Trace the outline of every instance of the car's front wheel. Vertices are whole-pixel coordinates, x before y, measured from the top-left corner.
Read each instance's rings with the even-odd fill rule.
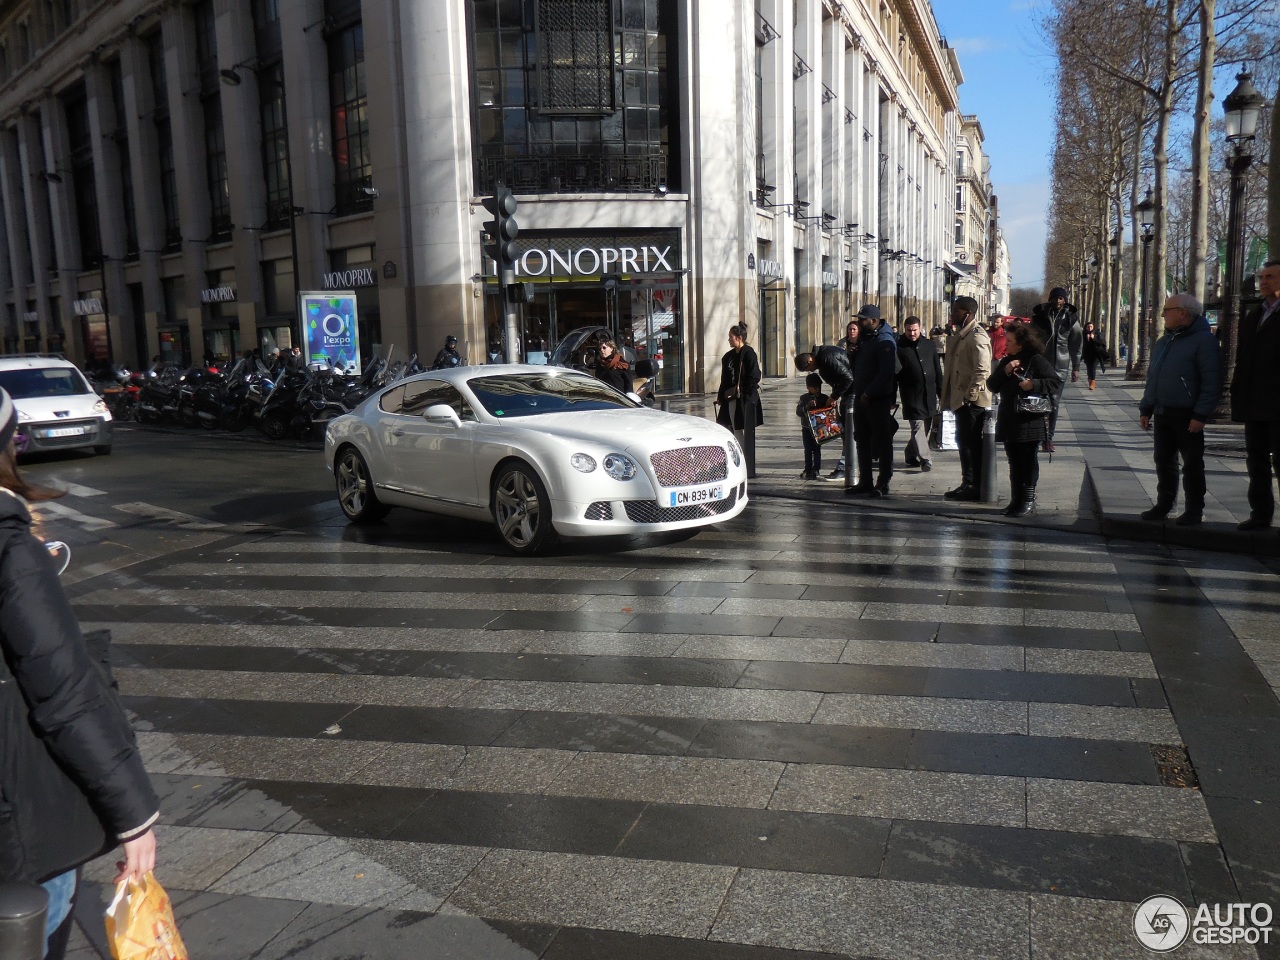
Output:
[[[501,466],[494,478],[491,491],[491,509],[497,531],[509,549],[519,555],[532,555],[550,545],[555,538],[552,522],[550,501],[544,485],[534,470],[523,462],[513,461]]]
[[[346,447],[339,453],[335,467],[335,474],[338,498],[341,508],[348,519],[356,523],[373,522],[384,518],[390,509],[378,500],[374,491],[372,479],[365,461],[359,452],[353,447]]]

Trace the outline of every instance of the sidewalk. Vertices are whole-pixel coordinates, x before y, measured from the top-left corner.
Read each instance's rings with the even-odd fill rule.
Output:
[[[902,452],[907,438],[905,422],[895,437],[896,462],[889,500],[844,496],[844,482],[803,481],[803,455],[795,404],[803,389],[801,380],[767,380],[762,387],[766,423],[757,433],[757,478],[750,486],[755,495],[826,502],[848,509],[871,509],[928,514],[951,518],[1037,526],[1234,553],[1280,555],[1278,528],[1245,533],[1234,528],[1249,515],[1242,426],[1228,423],[1211,424],[1207,430],[1206,462],[1208,486],[1204,524],[1186,529],[1173,524],[1180,507],[1164,522],[1142,521],[1138,515],[1153,505],[1156,483],[1150,435],[1139,428],[1137,404],[1143,384],[1124,380],[1122,371],[1107,370],[1092,392],[1084,381],[1068,385],[1055,439],[1057,450],[1053,457],[1041,453],[1037,514],[1022,520],[1007,519],[1001,512],[1008,503],[1008,471],[1002,448],[998,452],[998,503],[951,503],[942,494],[961,482],[956,451],[933,451],[932,472],[902,466]],[[713,417],[712,400],[699,398],[671,402],[671,410]],[[840,452],[833,443],[823,449],[823,477],[833,469]]]

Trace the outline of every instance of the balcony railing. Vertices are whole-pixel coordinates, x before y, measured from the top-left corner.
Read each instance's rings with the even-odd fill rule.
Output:
[[[518,194],[617,192],[653,192],[667,183],[667,158],[661,154],[623,156],[572,156],[550,157],[479,158],[477,193],[488,195],[497,183],[502,182]]]

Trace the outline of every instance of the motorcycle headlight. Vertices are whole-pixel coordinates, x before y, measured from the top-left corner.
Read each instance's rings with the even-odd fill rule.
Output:
[[[740,466],[742,461],[742,453],[736,441],[731,439],[728,443],[728,449],[734,465],[736,467]]]
[[[570,457],[570,462],[574,469],[585,474],[593,472],[597,467],[597,463],[595,459],[589,455],[584,453],[575,453]]]
[[[634,478],[638,470],[637,464],[628,456],[618,453],[611,453],[604,458],[604,470],[607,475],[616,480],[625,481]]]

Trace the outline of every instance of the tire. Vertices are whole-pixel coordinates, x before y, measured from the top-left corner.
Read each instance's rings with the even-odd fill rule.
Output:
[[[197,426],[199,422],[199,418],[195,410],[194,405],[188,403],[182,404],[178,407],[178,419],[183,426],[190,428]]]
[[[262,419],[262,432],[269,438],[273,440],[279,440],[284,439],[287,434],[289,424],[286,418],[277,414],[269,414]]]
[[[345,516],[353,523],[366,523],[378,521],[387,515],[389,508],[377,499],[366,461],[354,447],[347,446],[341,449],[336,459],[334,472],[339,504]]]
[[[220,428],[222,425],[219,417],[200,417],[197,415],[200,425],[206,429],[212,431]]]
[[[107,456],[111,454],[112,450],[112,446],[108,444],[109,445],[101,445],[93,447],[94,453],[99,456]]]
[[[238,410],[226,418],[223,425],[228,432],[236,433],[241,431],[246,428],[248,421]]]
[[[520,461],[510,461],[501,465],[495,475],[491,487],[491,510],[496,530],[505,544],[514,554],[524,556],[537,554],[555,541],[549,497],[542,481],[529,465]]]

